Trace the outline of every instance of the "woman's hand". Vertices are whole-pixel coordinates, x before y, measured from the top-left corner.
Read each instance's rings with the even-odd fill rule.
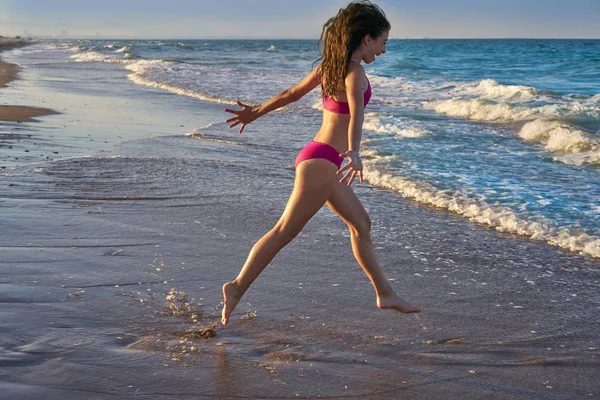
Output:
[[[344,183],[349,177],[347,184],[349,187],[353,182],[358,173],[360,183],[363,183],[363,168],[361,159],[357,150],[351,150],[344,153],[340,154],[340,157],[349,159],[349,162],[338,170],[336,174],[341,174],[342,172],[347,171],[345,175],[340,179],[340,183]]]
[[[238,124],[242,124],[238,133],[242,133],[246,125],[250,123],[255,120],[258,116],[254,108],[254,107],[247,105],[243,103],[236,99],[236,104],[241,107],[241,110],[226,109],[223,111],[230,113],[237,115],[236,116],[225,121],[227,123],[234,122],[228,127],[232,128]]]

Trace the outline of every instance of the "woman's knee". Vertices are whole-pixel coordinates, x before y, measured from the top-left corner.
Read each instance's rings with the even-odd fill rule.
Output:
[[[284,246],[291,242],[299,233],[301,231],[301,227],[293,227],[288,224],[284,223],[278,223],[273,229],[272,231],[275,236],[282,244]]]
[[[349,225],[352,234],[361,237],[366,237],[370,236],[372,224],[370,217],[366,214],[358,220]]]

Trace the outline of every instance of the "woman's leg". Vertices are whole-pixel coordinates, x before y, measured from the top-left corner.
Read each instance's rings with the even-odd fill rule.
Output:
[[[376,291],[378,307],[394,309],[403,313],[411,313],[420,312],[419,308],[415,307],[396,295],[386,278],[376,257],[374,246],[370,236],[371,222],[369,216],[350,186],[337,181],[326,204],[350,227],[352,249],[356,259],[372,283]]]
[[[226,283],[223,287],[224,303],[222,314],[222,324],[227,324],[230,315],[243,295],[252,283],[283,247],[287,244],[302,230],[304,226],[325,203],[330,196],[337,178],[336,174],[337,168],[333,163],[324,159],[309,159],[298,165],[293,190],[281,217],[272,230],[265,234],[252,248],[243,267],[238,276],[234,281]]]

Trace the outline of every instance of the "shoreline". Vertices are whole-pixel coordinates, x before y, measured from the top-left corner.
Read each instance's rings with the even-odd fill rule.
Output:
[[[0,105],[0,121],[9,122],[37,122],[36,117],[58,114],[59,113],[51,109],[17,105]],[[10,82],[17,79],[17,75],[21,68],[18,65],[6,62],[0,56],[0,88],[7,87]],[[11,39],[0,37],[0,55],[3,51],[34,44],[30,41],[21,39]]]

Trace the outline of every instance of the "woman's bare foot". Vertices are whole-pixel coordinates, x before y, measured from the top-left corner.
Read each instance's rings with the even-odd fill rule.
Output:
[[[422,312],[420,308],[412,306],[411,304],[394,294],[387,296],[379,296],[377,299],[377,304],[378,308],[385,309],[392,309],[398,311],[402,313],[417,313]]]
[[[238,288],[235,282],[229,282],[224,284],[222,289],[224,298],[223,304],[222,315],[222,324],[225,325],[228,323],[231,314],[237,305],[242,296],[238,292]]]

